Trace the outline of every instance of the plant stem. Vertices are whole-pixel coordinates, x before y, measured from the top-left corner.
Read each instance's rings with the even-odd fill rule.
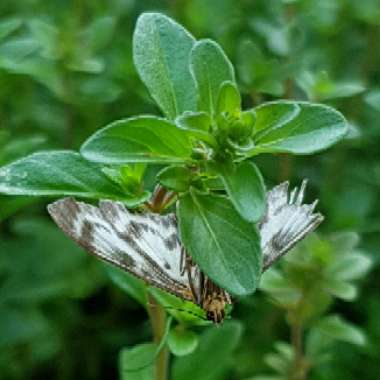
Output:
[[[152,296],[149,296],[148,309],[149,314],[153,332],[153,338],[154,342],[158,345],[164,336],[166,324],[166,313],[163,307],[159,304],[156,301]],[[155,380],[168,380],[168,372],[169,352],[167,347],[163,347],[161,351],[157,357],[155,363]]]
[[[303,356],[303,344],[302,340],[303,330],[301,324],[296,320],[291,327],[291,343],[293,347],[294,353],[292,380],[304,380],[305,378],[303,374],[302,368]]]
[[[289,380],[306,380],[308,373],[310,369],[310,364],[304,354],[303,339],[303,334],[304,328],[302,322],[299,318],[300,311],[298,307],[297,309],[290,313],[291,342],[291,346],[292,344],[294,354],[292,367],[289,376]]]
[[[166,321],[166,311],[150,294],[148,297],[148,310],[153,332],[153,339],[157,346],[161,341],[165,333]],[[155,362],[155,380],[168,380],[169,351],[166,346],[164,346],[158,355]],[[165,201],[168,195],[167,190],[161,186],[157,186],[150,203],[150,207],[153,212],[161,213],[165,207],[166,203]]]

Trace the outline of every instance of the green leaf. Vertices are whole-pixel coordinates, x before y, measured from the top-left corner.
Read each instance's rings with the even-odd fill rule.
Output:
[[[116,24],[116,18],[113,16],[106,16],[102,17],[98,17],[81,33],[81,37],[86,41],[86,46],[90,51],[94,52],[107,46],[110,42],[114,33]]]
[[[379,88],[375,88],[367,93],[364,98],[365,102],[374,109],[379,112],[380,110],[380,90]]]
[[[0,168],[0,193],[14,195],[43,196],[76,196],[84,198],[105,199],[118,199],[123,201],[128,205],[135,205],[138,201],[137,199],[127,198],[119,186],[114,183],[103,173],[98,165],[87,161],[77,153],[70,151],[52,151],[48,152],[41,152],[33,154]]]
[[[197,334],[192,331],[183,329],[183,327],[179,326],[177,328],[173,328],[170,332],[168,338],[168,346],[170,350],[174,355],[179,356],[183,356],[191,354],[197,347],[199,342]]]
[[[133,38],[133,57],[135,65],[140,76],[154,99],[168,118],[172,119],[186,111],[196,111],[196,87],[189,68],[189,55],[195,41],[193,37],[181,26],[171,19],[159,13],[145,13],[138,18]]]
[[[342,281],[347,281],[359,279],[365,275],[369,270],[372,264],[372,260],[368,257],[363,254],[357,253],[352,253],[350,254],[342,255],[338,257],[335,263],[328,268],[328,276],[336,279]]]
[[[347,131],[347,124],[343,116],[337,111],[330,107],[319,104],[313,104],[305,102],[296,102],[280,101],[266,104],[255,109],[257,117],[255,128],[261,132],[254,136],[256,146],[248,155],[253,155],[261,153],[277,153],[284,152],[296,154],[309,154],[323,150],[334,144],[343,138]],[[297,112],[297,105],[301,110]],[[269,121],[264,120],[269,117]],[[274,116],[269,116],[273,113]]]
[[[237,212],[227,198],[220,196],[202,194],[191,188],[189,193],[179,200],[178,210],[179,224],[182,241],[194,260],[210,278],[223,288],[236,295],[243,295],[252,293],[257,288],[261,272],[261,252],[258,232],[254,225],[244,220]]]
[[[0,22],[0,40],[4,39],[6,37],[12,33],[16,30],[22,25],[22,21],[19,19],[14,18],[10,18],[4,20]]]
[[[142,202],[148,200],[151,196],[151,192],[143,190],[142,176],[145,170],[146,164],[142,163],[138,163],[134,164],[121,166],[104,167],[102,170],[110,179],[121,187],[129,196],[134,197],[139,197]]]
[[[216,109],[217,114],[226,113],[232,116],[239,117],[241,109],[241,97],[237,87],[235,83],[228,81],[222,84],[219,91],[217,101],[217,111]]]
[[[165,309],[165,310],[177,320],[187,325],[209,325],[212,323],[207,320],[204,310],[197,305],[191,302],[183,300],[177,297],[159,289],[154,287],[149,287],[148,290],[154,297]]]
[[[4,43],[0,45],[0,67],[4,67],[3,68],[17,71],[17,65],[22,64],[28,55],[30,55],[38,50],[40,46],[38,42],[31,38],[13,38]]]
[[[316,325],[313,329],[314,333],[316,333],[316,331],[327,339],[328,338],[345,342],[360,346],[363,346],[366,342],[365,336],[361,330],[353,324],[349,323],[343,319],[338,315],[333,315],[322,318]]]
[[[211,115],[215,115],[219,90],[223,82],[228,81],[234,82],[235,80],[234,69],[221,47],[216,42],[206,39],[208,40],[201,40],[196,42],[191,52],[190,63],[192,72],[197,83],[199,94],[199,110],[208,112]]]
[[[281,128],[286,125],[293,120],[298,116],[301,110],[300,106],[296,102],[284,101],[279,101],[277,102],[265,103],[253,109],[257,118],[256,119],[254,127],[255,138],[258,139],[265,137],[269,133],[273,131]]]
[[[165,187],[172,190],[176,191],[181,192],[187,191],[190,186],[192,177],[192,173],[190,169],[186,167],[180,166],[171,166],[165,168],[158,173],[157,178],[160,183]]]
[[[231,168],[223,167],[221,176],[227,193],[235,208],[244,219],[250,222],[257,223],[262,217],[266,208],[266,195],[264,181],[260,172],[256,165],[249,161],[245,161],[236,166],[232,166]]]
[[[147,292],[147,287],[143,281],[128,273],[120,269],[110,265],[105,264],[106,269],[111,279],[115,284],[138,302],[143,306],[146,307],[148,301]]]
[[[43,56],[49,59],[59,59],[62,54],[62,50],[60,45],[58,42],[60,37],[58,28],[51,24],[45,22],[39,19],[29,20],[28,25],[31,33],[34,38],[38,41],[41,46],[43,50]]]
[[[364,91],[365,88],[361,82],[353,80],[351,81],[344,81],[338,82],[331,79],[326,71],[322,71],[317,73],[306,71],[301,73],[297,79],[297,83],[306,93],[309,99],[322,101],[330,99],[349,97],[353,96]]]
[[[273,96],[280,97],[284,94],[285,80],[288,74],[289,68],[271,55],[264,54],[261,46],[248,39],[244,39],[238,44],[237,51],[237,58],[236,63],[240,81],[245,86],[248,91],[254,91],[254,93],[261,93],[268,94]]]
[[[279,341],[275,345],[276,351],[271,353],[267,354],[264,359],[265,363],[275,371],[283,375],[285,379],[287,375],[291,369],[294,359],[293,360],[294,355],[294,351],[292,346],[287,343]]]
[[[289,279],[285,277],[282,273],[272,268],[263,274],[260,284],[260,289],[269,294],[273,299],[278,304],[288,308],[293,307],[299,302],[302,296],[302,292],[301,289],[296,288],[290,283]]]
[[[347,282],[332,278],[327,280],[326,281],[324,285],[325,290],[327,291],[336,297],[340,298],[347,301],[351,301],[355,299],[357,295],[357,290],[355,286]]]
[[[212,122],[209,115],[205,112],[192,112],[188,111],[181,115],[176,119],[176,123],[178,127],[191,131],[204,132],[209,132]]]
[[[164,333],[159,344],[149,343],[141,344],[130,349],[123,349],[119,356],[119,366],[122,379],[141,379],[150,378],[151,369],[157,357],[166,344],[170,330],[172,319],[170,316],[167,320]]]
[[[231,355],[236,347],[242,335],[242,325],[235,321],[233,322],[225,322],[221,327],[212,327],[206,330],[200,338],[198,347],[193,353],[182,358],[177,358],[173,366],[173,380],[213,380],[220,379],[222,374],[230,365]]]
[[[186,112],[177,118],[175,122],[178,127],[187,131],[188,136],[193,137],[194,139],[203,141],[216,148],[217,144],[215,139],[209,132],[211,124],[211,120],[209,115],[204,112]]]
[[[120,378],[123,380],[154,380],[154,366],[153,364],[156,353],[157,347],[154,343],[144,343],[131,348],[124,349],[120,352],[119,357],[119,366]]]
[[[164,119],[159,118],[152,116],[141,116],[114,122],[92,135],[81,147],[81,154],[87,159],[91,161],[100,162],[108,164],[119,164],[136,162],[157,163],[179,163],[189,161],[192,151],[190,142],[186,132],[178,128],[173,124]]]

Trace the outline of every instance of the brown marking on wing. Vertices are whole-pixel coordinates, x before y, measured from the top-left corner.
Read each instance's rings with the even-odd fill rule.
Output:
[[[141,274],[137,273],[134,268],[135,262],[133,258],[125,252],[117,252],[114,248],[113,253],[115,257],[100,251],[94,244],[94,228],[108,229],[103,225],[92,223],[85,218],[86,211],[96,213],[99,218],[104,218],[105,214],[113,220],[118,217],[118,212],[125,212],[124,206],[118,203],[112,202],[103,202],[101,209],[82,202],[77,202],[72,198],[66,198],[49,205],[48,206],[48,212],[56,223],[65,233],[68,236],[79,244],[83,248],[91,254],[99,258],[128,272],[147,283],[170,293],[182,299],[196,303],[190,289],[166,276],[144,252],[138,247],[130,236],[118,233],[119,237],[125,239],[140,254],[144,257],[149,264],[150,269],[152,273],[140,268]],[[134,230],[133,234],[137,237],[139,233],[149,227],[141,222],[138,227],[134,226]],[[82,223],[78,236],[75,230],[76,224],[82,219]],[[162,281],[168,283],[167,287],[153,278],[152,272]],[[157,218],[155,215],[150,218],[157,222]],[[116,233],[116,229],[111,229]]]

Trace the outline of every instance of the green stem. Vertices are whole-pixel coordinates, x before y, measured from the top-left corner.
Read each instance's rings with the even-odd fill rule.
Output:
[[[153,332],[153,339],[156,345],[160,344],[164,336],[166,327],[167,318],[165,309],[149,294],[148,303],[148,310]],[[168,380],[169,358],[169,352],[166,346],[164,346],[158,355],[155,362],[155,380]],[[161,213],[165,207],[165,200],[169,193],[162,186],[157,186],[150,204],[151,210],[158,213]]]
[[[294,358],[292,371],[291,378],[293,380],[304,380],[305,378],[303,368],[303,344],[302,340],[303,336],[303,329],[301,323],[298,321],[294,321],[291,326],[291,342],[293,347],[294,353]]]
[[[300,318],[302,307],[303,299],[301,299],[296,309],[290,311],[289,317],[291,332],[291,345],[292,345],[294,354],[292,366],[290,370],[289,376],[289,380],[307,380],[308,373],[311,368],[311,364],[305,355],[304,350],[303,340],[304,336],[304,327],[301,319]]]
[[[165,309],[159,304],[156,301],[152,296],[149,296],[148,305],[148,310],[153,332],[153,338],[154,342],[158,345],[161,341],[165,333],[166,323],[167,319]],[[167,347],[163,347],[156,359],[155,364],[155,380],[168,380],[168,375],[169,352]]]

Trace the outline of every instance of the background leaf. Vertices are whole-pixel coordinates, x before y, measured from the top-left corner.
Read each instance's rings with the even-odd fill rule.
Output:
[[[147,292],[147,288],[144,282],[129,273],[109,264],[105,264],[106,269],[112,281],[119,287],[138,302],[144,307],[146,307],[148,300]]]
[[[120,353],[119,360],[119,364],[120,378],[123,380],[154,380],[154,367],[153,363],[157,348],[155,344],[150,343],[146,343],[135,346],[132,348],[123,349]]]
[[[3,39],[16,30],[21,26],[22,22],[20,19],[16,18],[9,18],[11,19],[6,19],[1,21],[0,24],[0,40],[2,40]]]
[[[337,315],[329,315],[318,321],[308,335],[306,343],[306,348],[309,355],[323,361],[326,357],[326,350],[336,341],[340,341],[360,346],[366,345],[366,337],[360,329],[354,325],[346,321]]]
[[[209,380],[218,379],[226,370],[230,364],[230,357],[240,339],[242,332],[242,326],[236,321],[234,322],[227,322],[218,328],[214,327],[207,330],[201,336],[197,350],[191,354],[176,360],[173,369],[173,380],[191,380],[195,378],[201,380]]]

